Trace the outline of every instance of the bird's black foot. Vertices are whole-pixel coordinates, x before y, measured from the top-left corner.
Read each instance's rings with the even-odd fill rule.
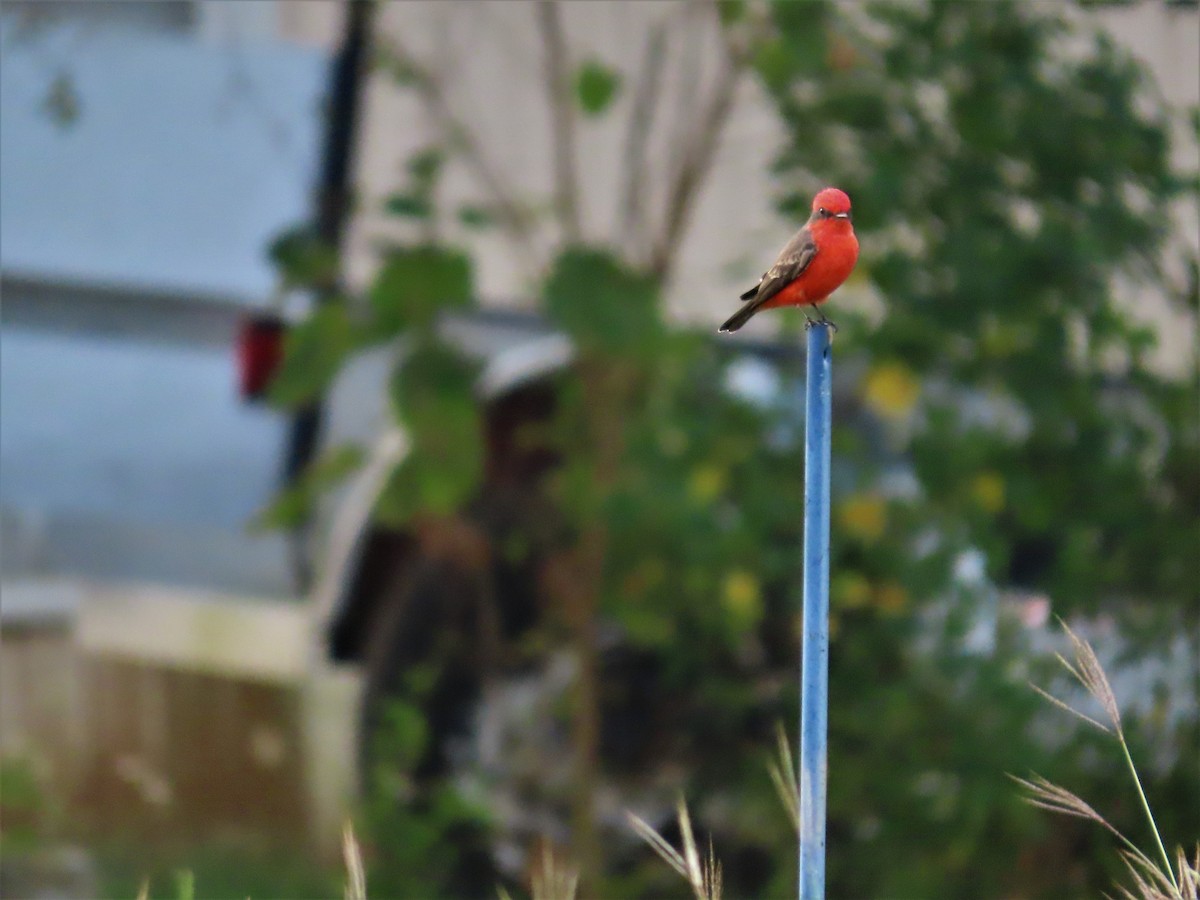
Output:
[[[805,330],[807,331],[818,325],[823,325],[829,327],[834,334],[839,330],[837,325],[834,322],[823,315],[820,319],[815,320],[805,314]]]

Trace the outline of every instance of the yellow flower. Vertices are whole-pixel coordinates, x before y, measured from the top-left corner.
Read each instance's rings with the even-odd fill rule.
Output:
[[[870,493],[857,493],[846,498],[838,507],[838,521],[842,529],[850,535],[866,542],[877,541],[882,535],[886,526],[886,505],[881,495]]]
[[[900,363],[889,362],[876,365],[868,372],[863,385],[864,400],[867,406],[882,417],[895,420],[902,419],[910,414],[918,398],[920,391],[920,385],[910,369]]]
[[[871,589],[869,581],[860,572],[850,571],[839,573],[833,577],[831,585],[831,597],[833,605],[837,607],[851,609],[864,606],[870,601]]]
[[[722,590],[722,603],[726,610],[737,624],[743,628],[753,627],[761,618],[763,613],[760,584],[757,578],[751,573],[740,569],[729,572],[725,577]]]
[[[726,471],[715,465],[708,464],[695,467],[692,472],[688,484],[688,494],[694,500],[700,503],[709,503],[722,493],[725,487],[727,479]]]
[[[1004,478],[998,473],[990,470],[978,474],[971,483],[970,492],[973,499],[984,511],[994,514],[1000,511],[1005,505],[1006,494]]]
[[[887,582],[876,589],[875,602],[880,611],[886,614],[898,614],[905,608],[908,602],[908,595],[904,588],[895,582]]]

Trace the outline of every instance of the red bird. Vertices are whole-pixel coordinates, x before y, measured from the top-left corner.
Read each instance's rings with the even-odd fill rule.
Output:
[[[851,221],[851,203],[847,194],[837,188],[829,187],[819,192],[812,201],[812,213],[808,221],[783,249],[775,262],[755,287],[742,294],[740,299],[748,303],[720,327],[719,332],[735,332],[760,310],[784,306],[812,306],[815,311],[847,278],[856,264],[859,247]],[[819,323],[833,325],[822,313]],[[809,325],[815,322],[806,315]]]

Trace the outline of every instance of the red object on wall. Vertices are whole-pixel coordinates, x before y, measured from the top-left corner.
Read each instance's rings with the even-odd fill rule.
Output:
[[[240,396],[246,401],[257,401],[262,399],[270,382],[279,368],[283,355],[283,347],[286,325],[282,317],[273,313],[260,313],[244,317],[239,324],[237,340],[237,352]]]

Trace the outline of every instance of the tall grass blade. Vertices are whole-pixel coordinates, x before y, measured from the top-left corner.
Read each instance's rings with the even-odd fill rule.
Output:
[[[176,872],[176,895],[179,900],[194,900],[195,896],[195,879],[193,871],[188,869],[181,869]]]
[[[798,834],[800,830],[799,785],[786,731],[781,723],[777,723],[777,749],[778,757],[769,761],[767,766],[769,774],[782,804]]]
[[[344,863],[347,873],[347,882],[345,890],[345,900],[366,900],[366,888],[365,875],[360,847],[357,841],[351,821],[347,819],[343,828],[343,855]]]
[[[698,900],[706,900],[706,893],[699,855],[686,805],[681,796],[677,804],[677,816],[681,834],[688,879]]]
[[[662,859],[684,879],[688,881],[688,874],[685,860],[655,829],[639,817],[634,814],[626,812],[626,816],[631,827],[655,852]]]
[[[1164,845],[1156,822],[1146,797],[1122,730],[1118,729],[1118,738],[1123,754],[1137,790],[1143,811],[1149,823],[1161,858],[1163,862],[1163,871],[1169,879],[1172,887],[1177,895],[1179,894],[1179,885],[1174,876],[1170,860]]]

